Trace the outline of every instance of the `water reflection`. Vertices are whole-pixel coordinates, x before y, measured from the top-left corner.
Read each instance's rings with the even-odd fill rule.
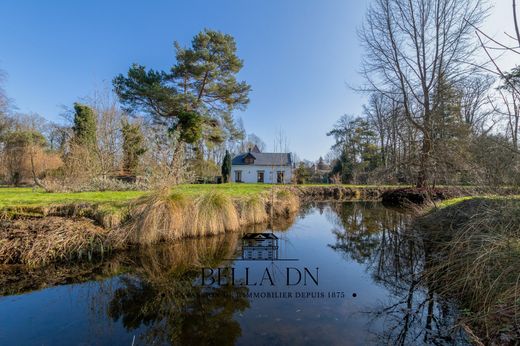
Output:
[[[382,343],[398,345],[425,343],[430,344],[452,344],[466,342],[462,332],[456,328],[457,312],[453,304],[435,295],[429,283],[423,280],[422,274],[429,255],[423,245],[422,241],[410,226],[411,215],[384,208],[374,203],[346,203],[332,205],[328,217],[335,226],[332,231],[337,241],[329,246],[345,257],[366,265],[366,270],[377,284],[384,286],[391,293],[388,297],[366,311],[371,317],[370,324],[383,323],[384,327],[372,330]]]
[[[120,321],[128,331],[139,331],[138,338],[143,344],[174,344],[193,345],[214,343],[227,345],[233,344],[241,334],[240,324],[232,318],[236,312],[243,311],[250,306],[246,297],[247,287],[224,286],[207,288],[193,284],[200,274],[200,268],[218,265],[222,258],[230,258],[234,256],[238,241],[238,234],[233,235],[201,239],[193,239],[173,245],[149,248],[141,252],[136,257],[132,258],[131,271],[121,277],[118,287],[111,292],[102,293],[111,295],[106,310],[109,317],[115,321]],[[228,299],[231,295],[236,299]]]
[[[263,300],[251,298],[251,293],[258,290],[259,286],[229,285],[200,286],[202,268],[234,266],[242,272],[245,267],[283,268],[285,262],[249,261],[243,255],[242,232],[200,239],[191,239],[176,243],[116,254],[97,263],[82,263],[67,267],[53,267],[42,270],[12,269],[9,275],[0,276],[1,293],[6,295],[57,284],[91,282],[74,286],[88,290],[87,322],[101,330],[109,321],[121,327],[126,336],[136,337],[135,344],[218,344],[313,343],[321,341],[333,344],[459,344],[467,342],[456,328],[457,312],[453,304],[437,296],[421,276],[428,256],[420,240],[408,226],[410,215],[387,209],[378,203],[352,202],[348,203],[319,203],[303,205],[297,217],[280,221],[275,225],[259,225],[248,228],[247,232],[268,232],[273,227],[283,250],[281,257],[299,259],[290,266],[320,267],[320,285],[311,289],[324,291],[345,291],[345,299]],[[104,343],[109,341],[106,331],[98,331],[96,337]],[[297,292],[308,289],[304,287],[281,287],[286,291]],[[0,332],[0,345],[16,332],[3,337]],[[218,271],[211,273],[216,283]],[[20,331],[26,332],[21,318]],[[358,298],[351,297],[352,292],[360,293]],[[44,336],[40,343],[50,343]],[[237,282],[243,283],[243,277],[238,277]]]

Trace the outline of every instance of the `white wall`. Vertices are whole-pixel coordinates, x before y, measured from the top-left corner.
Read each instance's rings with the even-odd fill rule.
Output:
[[[232,166],[230,180],[235,183],[235,171],[242,171],[242,182],[247,183],[257,183],[257,172],[264,170],[264,183],[277,183],[277,171],[284,171],[284,183],[289,184],[292,178],[292,166],[270,166],[248,165],[235,165],[237,166]]]

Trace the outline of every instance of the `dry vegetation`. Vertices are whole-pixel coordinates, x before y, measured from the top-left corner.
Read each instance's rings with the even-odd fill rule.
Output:
[[[270,201],[273,215],[278,216],[284,216],[286,217],[293,213],[297,211],[300,205],[298,196],[288,189],[279,189],[272,192],[274,198]]]
[[[250,197],[242,200],[240,206],[240,222],[242,225],[263,223],[268,221],[269,217],[266,211],[266,197],[259,195],[254,195]]]
[[[426,272],[426,280],[436,284],[438,293],[457,298],[467,311],[466,322],[477,329],[479,335],[483,335],[486,341],[499,340],[506,343],[514,338],[520,337],[520,215],[520,200],[512,198],[507,199],[475,198],[460,201],[433,212],[420,219],[418,223],[428,241],[431,259]]]
[[[123,244],[127,242],[138,244],[148,244],[157,243],[161,241],[169,241],[183,237],[184,235],[192,204],[186,196],[176,193],[171,193],[169,189],[161,189],[154,193],[138,199],[131,208],[132,221],[126,226],[112,233],[119,235],[113,238]]]
[[[299,198],[288,189],[275,189],[270,193],[266,192],[233,197],[220,189],[213,189],[197,195],[189,195],[176,190],[161,189],[137,199],[125,208],[124,222],[113,222],[111,215],[117,215],[120,221],[121,207],[104,213],[91,206],[83,207],[76,211],[77,204],[49,207],[43,212],[40,206],[25,208],[25,216],[18,210],[16,218],[5,219],[0,226],[0,264],[11,264],[20,263],[35,266],[44,265],[50,263],[91,257],[113,249],[123,249],[129,246],[143,246],[185,238],[211,236],[226,232],[238,231],[244,226],[273,222],[275,218],[291,219],[299,208]],[[96,226],[92,219],[81,218],[78,216],[88,216],[98,219],[98,223],[113,227],[105,228]],[[33,209],[44,216],[30,215]],[[271,218],[267,212],[272,212]]]
[[[287,189],[273,189],[273,193],[261,193],[237,197],[232,197],[217,189],[211,190],[197,196],[187,196],[183,194],[162,189],[138,200],[130,210],[131,219],[128,224],[113,232],[120,243],[150,244],[183,238],[215,235],[228,231],[237,231],[243,226],[265,223],[270,220],[268,211],[273,211],[273,217],[287,217],[297,211],[299,206],[299,198]]]
[[[86,258],[90,258],[95,254],[100,254],[107,250],[105,240],[106,231],[94,225],[89,219],[67,219],[55,217],[48,217],[44,219],[2,221],[0,227],[0,263],[7,264],[21,263],[29,265],[44,265],[50,262],[76,260]]]
[[[240,227],[238,211],[230,197],[226,196],[221,192],[212,191],[202,195],[195,200],[194,208],[193,219],[190,223],[189,228],[191,228],[191,234],[198,236],[211,235],[226,231],[236,231]]]

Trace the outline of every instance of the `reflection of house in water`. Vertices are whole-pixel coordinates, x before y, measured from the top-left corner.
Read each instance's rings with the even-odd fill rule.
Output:
[[[242,259],[249,260],[274,260],[278,259],[278,237],[272,233],[248,233],[242,237]]]

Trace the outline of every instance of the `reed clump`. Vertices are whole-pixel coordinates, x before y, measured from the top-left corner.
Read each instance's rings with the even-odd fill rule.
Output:
[[[288,189],[284,188],[279,188],[281,189],[276,189],[273,193],[273,197],[271,201],[272,205],[271,204],[272,211],[274,216],[280,216],[287,217],[297,212],[299,208],[300,204],[298,196],[294,193]]]
[[[2,221],[0,228],[0,264],[25,264],[31,266],[39,266],[54,262],[77,260],[86,258],[90,259],[96,254],[103,254],[107,249],[106,238],[107,232],[102,228],[94,225],[92,221],[83,218],[71,219],[59,217],[48,217],[26,220],[12,220]]]
[[[430,213],[419,221],[419,227],[423,230],[430,259],[427,263],[425,275],[426,282],[436,286],[436,292],[457,298],[468,312],[466,318],[468,323],[473,325],[487,343],[497,339],[520,338],[520,200],[510,199],[492,199],[476,198],[458,203]]]
[[[239,214],[231,198],[227,195],[220,191],[214,190],[203,194],[199,197],[195,199],[194,206],[194,212],[193,217],[188,226],[190,236],[200,236],[213,235],[229,231],[237,231],[240,227]]]
[[[163,189],[140,199],[130,211],[131,219],[127,226],[110,232],[110,242],[115,247],[123,247],[128,243],[132,244],[147,245],[184,238],[214,235],[230,231],[237,231],[242,226],[269,222],[269,215],[266,209],[271,205],[266,196],[261,194],[249,196],[233,200],[229,195],[217,190],[208,191],[195,198],[191,198],[186,195]],[[274,216],[288,217],[299,209],[299,199],[288,190],[277,190],[274,195]]]
[[[266,210],[266,197],[262,195],[255,195],[242,199],[238,202],[240,209],[240,225],[253,225],[268,222],[269,216]]]
[[[160,189],[149,195],[138,199],[135,204],[131,207],[131,221],[124,227],[112,233],[113,242],[119,244],[130,243],[134,244],[147,245],[165,241],[170,241],[191,235],[187,233],[187,223],[191,219],[193,202],[183,194],[172,192],[168,189]]]

